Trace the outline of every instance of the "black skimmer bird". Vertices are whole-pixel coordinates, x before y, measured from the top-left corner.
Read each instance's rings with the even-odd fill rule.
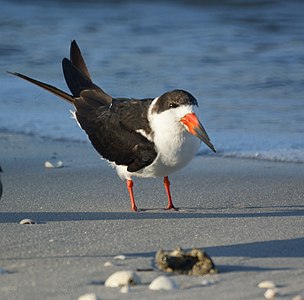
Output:
[[[120,178],[126,181],[130,197],[132,211],[138,211],[134,198],[132,177],[163,177],[168,200],[167,209],[175,209],[171,196],[168,175],[186,166],[196,154],[202,141],[215,152],[215,149],[210,140],[207,133],[194,112],[198,105],[197,100],[189,93],[183,90],[173,90],[155,98],[140,99],[113,98],[92,82],[90,75],[77,43],[72,41],[70,51],[70,59],[64,58],[62,62],[63,71],[66,82],[72,94],[71,95],[53,86],[18,73],[9,73],[26,80],[41,87],[71,103],[75,108],[74,116],[80,126],[86,133],[97,152],[115,168]]]

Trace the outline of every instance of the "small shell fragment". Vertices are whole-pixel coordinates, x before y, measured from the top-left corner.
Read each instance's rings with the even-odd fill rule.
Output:
[[[97,298],[96,294],[92,293],[87,293],[89,294],[85,294],[79,297],[78,300],[98,300],[98,296]]]
[[[130,287],[128,286],[124,286],[120,289],[120,293],[129,293],[130,291]]]
[[[19,221],[19,224],[35,224],[37,223],[33,220],[29,219],[23,219]]]
[[[264,297],[267,299],[274,299],[277,294],[277,290],[275,289],[269,288],[269,290],[268,288],[264,294]]]
[[[259,288],[263,288],[270,289],[275,288],[275,285],[272,281],[266,280],[265,281],[261,281],[258,285]]]
[[[79,297],[78,300],[98,300],[98,296],[97,298],[96,294],[92,293],[87,293],[89,294],[85,294]]]
[[[107,267],[113,266],[113,263],[109,261],[108,261],[104,263],[104,266]]]
[[[163,276],[159,276],[152,281],[149,286],[149,289],[152,290],[171,290],[178,289],[179,287],[175,281],[171,278],[166,276],[161,275]]]
[[[135,285],[140,283],[140,279],[135,272],[131,271],[118,271],[114,273],[105,281],[105,286],[108,287],[119,287],[131,285]]]
[[[208,286],[213,285],[217,283],[217,281],[209,279],[210,280],[205,280],[207,279],[201,281],[201,283],[202,286]]]
[[[293,297],[292,300],[304,300],[304,296],[302,297],[301,295],[297,295]]]
[[[118,255],[113,258],[116,260],[125,260],[126,258],[126,256],[124,255]]]
[[[59,161],[55,163],[51,163],[50,161],[45,161],[45,168],[61,168],[63,167],[63,163],[60,159]]]

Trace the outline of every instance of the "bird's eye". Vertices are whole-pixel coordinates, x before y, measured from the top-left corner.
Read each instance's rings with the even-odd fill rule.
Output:
[[[179,104],[175,103],[170,103],[169,106],[171,108],[175,108],[179,107]]]

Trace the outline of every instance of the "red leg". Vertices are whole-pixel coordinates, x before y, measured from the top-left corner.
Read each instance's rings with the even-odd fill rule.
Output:
[[[131,204],[131,210],[135,212],[137,211],[137,207],[135,203],[133,191],[133,181],[131,180],[127,180],[127,187],[129,192]]]
[[[172,201],[170,190],[170,182],[167,175],[166,177],[165,175],[164,180],[164,186],[167,194],[168,200],[168,204],[166,208],[167,209],[175,209],[175,208]]]

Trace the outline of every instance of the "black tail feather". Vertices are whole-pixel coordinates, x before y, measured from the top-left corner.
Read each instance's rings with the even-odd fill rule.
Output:
[[[70,47],[70,60],[74,66],[75,65],[88,79],[92,80],[88,70],[84,60],[82,56],[81,52],[75,40],[73,40]]]
[[[60,97],[79,108],[85,106],[92,107],[96,108],[101,105],[110,106],[113,102],[112,97],[106,93],[99,87],[92,82],[86,65],[76,41],[72,41],[71,46],[70,52],[70,56],[71,60],[64,58],[62,62],[63,71],[66,82],[72,94],[71,95],[53,86],[29,77],[19,73],[13,72],[7,72],[32,83]],[[79,102],[79,105],[76,104]]]
[[[9,74],[16,76],[32,83],[54,94],[69,102],[70,103],[74,104],[74,100],[73,96],[53,86],[40,81],[34,79],[19,73],[14,72],[10,72],[8,71]]]
[[[65,57],[62,61],[62,66],[65,79],[66,82],[68,86],[74,97],[79,97],[81,92],[82,91],[86,89],[93,89],[97,88],[87,76],[83,74],[83,72],[74,65],[71,61],[66,58]]]

